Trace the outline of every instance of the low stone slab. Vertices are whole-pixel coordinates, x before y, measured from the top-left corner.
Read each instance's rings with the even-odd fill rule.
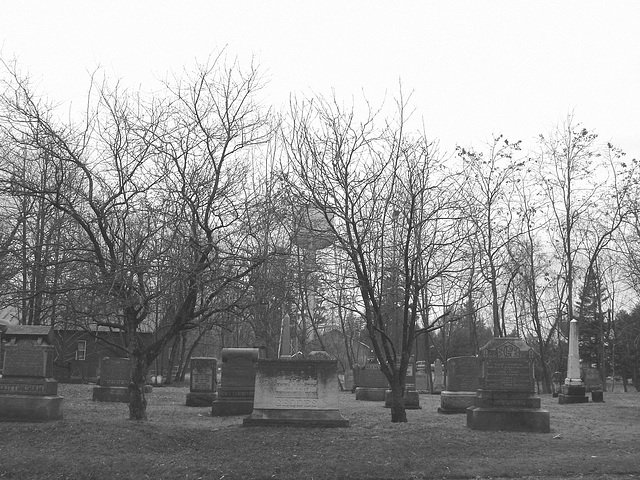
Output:
[[[381,402],[385,401],[386,395],[386,388],[373,388],[357,387],[355,390],[355,399],[362,401],[374,401]]]
[[[467,409],[467,425],[473,425],[473,430],[496,431],[512,431],[525,432],[546,433],[550,433],[550,419],[548,411],[540,409],[534,409],[510,407],[484,408],[486,407],[471,407]]]
[[[404,401],[405,409],[420,409],[422,408],[419,403],[419,395],[418,391],[412,390],[405,390]],[[392,404],[392,390],[385,390],[385,408],[391,408]]]
[[[218,397],[212,404],[212,416],[224,416],[247,415],[253,412],[254,403],[253,398],[248,399],[236,398],[222,398]]]
[[[558,404],[565,404],[588,403],[589,399],[586,395],[586,389],[584,386],[572,385],[561,385],[561,392],[558,396]]]
[[[197,407],[211,407],[216,398],[216,393],[196,392],[189,392],[186,396],[186,406]]]
[[[0,395],[0,421],[5,422],[11,421],[34,422],[41,422],[48,421],[63,419],[62,408],[63,397],[59,396],[14,395]]]
[[[462,391],[458,392],[444,391],[440,394],[441,405],[438,409],[438,413],[449,414],[466,414],[467,408],[474,406],[476,392],[468,392]]]

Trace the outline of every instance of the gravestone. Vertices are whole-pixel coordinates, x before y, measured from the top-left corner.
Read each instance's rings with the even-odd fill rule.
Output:
[[[128,403],[130,399],[129,385],[131,381],[131,363],[129,358],[111,357],[104,357],[100,360],[98,386],[93,388],[93,401],[106,402],[115,402]]]
[[[416,372],[415,365],[411,359],[407,367],[407,371],[405,379],[405,386],[404,401],[405,409],[420,409],[422,408],[419,403],[419,394],[416,388]],[[388,389],[385,392],[385,408],[392,408],[392,390]]]
[[[386,391],[389,387],[387,379],[381,370],[379,365],[376,360],[371,359],[363,365],[354,365],[353,371],[354,375],[355,399],[363,401],[385,401]]]
[[[558,395],[558,403],[561,404],[587,403],[589,398],[585,395],[586,389],[581,377],[579,351],[579,340],[578,323],[576,319],[570,321],[569,330],[569,346],[567,360],[567,376],[564,383],[561,387],[561,391]]]
[[[442,361],[439,358],[434,361],[433,382],[433,388],[431,393],[435,394],[439,394],[445,389],[444,380],[444,374]]]
[[[259,348],[223,348],[222,353],[221,378],[216,397],[212,404],[212,416],[223,416],[251,414],[253,410],[255,387],[255,365],[261,354]]]
[[[603,391],[603,385],[600,376],[600,372],[597,368],[591,367],[586,368],[584,373],[585,383],[586,392],[590,392],[591,394],[592,401],[598,403],[604,402]]]
[[[310,359],[264,359],[258,360],[256,368],[254,408],[250,416],[243,420],[243,426],[266,426],[279,425],[303,427],[348,427],[350,422],[339,413],[339,389],[337,371],[337,360],[317,358]]]
[[[589,367],[584,369],[585,388],[587,392],[598,391],[602,391],[603,387],[600,377],[600,373],[598,369],[593,367]]]
[[[477,391],[474,402],[474,406],[467,409],[467,426],[474,430],[497,431],[518,431],[548,433],[550,429],[549,412],[540,408],[541,399],[535,395],[535,385],[533,373],[533,351],[524,341],[517,337],[504,337],[491,340],[481,350],[481,372],[480,387]]]
[[[557,398],[561,390],[562,379],[562,375],[561,372],[556,371],[552,376],[552,396]]]
[[[186,406],[207,407],[211,407],[215,398],[217,383],[217,359],[208,357],[192,357],[190,363],[190,392],[186,395]]]
[[[57,420],[62,418],[62,397],[58,395],[58,383],[53,377],[53,361],[55,348],[52,344],[52,326],[39,326],[9,325],[3,335],[5,343],[3,350],[3,374],[0,380],[0,421],[42,421]]]
[[[431,378],[429,374],[425,371],[416,371],[416,389],[419,393],[426,394],[431,392]]]
[[[446,390],[441,392],[441,405],[438,409],[438,412],[448,414],[466,413],[466,409],[474,405],[475,396],[477,391],[480,386],[480,358],[473,356],[460,356],[447,359],[447,367]]]
[[[351,369],[347,369],[344,374],[343,386],[343,390],[352,392],[352,394],[355,390],[354,379],[353,370]]]

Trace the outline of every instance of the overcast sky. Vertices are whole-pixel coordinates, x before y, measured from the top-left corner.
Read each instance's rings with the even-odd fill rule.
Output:
[[[404,91],[413,91],[413,104],[430,137],[440,139],[441,149],[450,153],[456,144],[480,147],[498,133],[530,143],[537,134],[547,132],[573,111],[576,120],[624,149],[631,157],[640,157],[640,1],[437,1],[243,1],[96,1],[16,0],[3,2],[0,14],[0,48],[5,59],[16,56],[22,68],[39,81],[41,90],[57,101],[79,103],[88,90],[89,72],[101,65],[107,75],[146,89],[154,88],[154,78],[163,78],[171,71],[177,72],[223,47],[246,64],[254,54],[268,79],[268,100],[278,107],[286,102],[290,93],[330,95],[333,88],[340,97],[361,99],[363,94],[374,101],[397,94],[400,80]]]

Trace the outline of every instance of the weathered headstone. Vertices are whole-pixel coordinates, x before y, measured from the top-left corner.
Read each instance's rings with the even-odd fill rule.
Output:
[[[445,389],[444,378],[444,374],[442,361],[439,358],[434,361],[433,382],[433,388],[431,393],[435,394],[439,394]]]
[[[474,430],[542,432],[547,434],[550,430],[549,412],[540,408],[541,399],[535,395],[535,385],[533,373],[533,351],[522,339],[515,337],[504,337],[491,340],[481,350],[481,374],[480,387],[477,391],[473,407],[467,408],[467,426]]]
[[[186,406],[207,407],[211,407],[215,398],[217,383],[217,359],[208,357],[192,357],[190,363],[190,392],[186,395]]]
[[[250,414],[253,410],[255,387],[255,365],[260,357],[260,348],[223,348],[222,353],[221,379],[216,398],[212,405],[212,416],[224,416]]]
[[[256,370],[254,407],[251,415],[243,420],[243,426],[253,426],[286,425],[302,427],[348,427],[350,422],[339,413],[339,389],[337,373],[337,361],[317,357],[312,359],[300,360],[286,360],[282,359],[272,360],[258,360]]]
[[[586,390],[584,383],[581,378],[579,354],[579,343],[578,322],[574,318],[570,323],[569,338],[569,348],[567,364],[567,376],[561,388],[561,392],[558,396],[558,400],[559,404],[563,404],[584,403],[588,402],[588,398],[585,394]]]
[[[100,362],[98,385],[93,388],[93,401],[106,402],[117,402],[128,403],[130,399],[129,385],[131,381],[131,363],[129,358],[111,357],[103,357]]]
[[[379,365],[376,360],[371,359],[361,366],[355,364],[353,370],[354,376],[355,396],[356,400],[369,401],[385,401],[386,391],[389,387],[387,379],[381,370]]]
[[[480,358],[473,356],[460,356],[447,359],[447,367],[446,390],[441,392],[441,405],[438,409],[438,412],[447,414],[454,413],[466,413],[466,409],[474,405],[475,396],[477,391],[480,386]]]
[[[552,396],[557,398],[561,390],[562,378],[562,376],[560,372],[556,371],[552,376]]]
[[[57,395],[58,383],[53,377],[53,360],[55,348],[52,344],[52,326],[37,326],[9,325],[4,334],[5,344],[3,350],[3,374],[0,380],[0,421],[44,421],[62,419],[62,397]]]
[[[584,372],[585,386],[587,393],[596,390],[602,390],[603,388],[602,382],[600,378],[600,373],[598,369],[591,367],[587,367]]]

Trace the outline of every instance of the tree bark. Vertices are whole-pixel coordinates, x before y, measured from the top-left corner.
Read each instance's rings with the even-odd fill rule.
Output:
[[[129,420],[147,420],[146,407],[147,409],[147,401],[145,391],[148,368],[144,354],[140,355],[141,352],[137,352],[131,357],[132,369],[131,381],[129,385],[130,400],[129,405]]]
[[[407,421],[406,411],[404,401],[404,385],[400,384],[399,378],[394,378],[390,385],[391,389],[392,398],[391,409],[391,419],[392,423],[408,422]]]

